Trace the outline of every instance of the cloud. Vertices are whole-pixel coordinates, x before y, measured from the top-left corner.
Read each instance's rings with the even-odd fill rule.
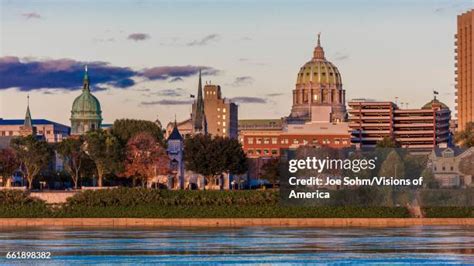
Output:
[[[184,81],[183,80],[183,78],[179,77],[174,77],[176,78],[172,78],[169,82],[173,83],[174,82]]]
[[[146,106],[149,105],[188,105],[193,103],[193,101],[191,100],[173,100],[163,99],[165,100],[153,101],[144,101],[139,104]]]
[[[128,35],[127,39],[134,41],[142,41],[146,40],[150,38],[150,35],[149,35],[145,33],[133,33]]]
[[[149,68],[142,71],[141,75],[151,80],[164,80],[169,79],[174,80],[177,78],[190,77],[188,76],[196,75],[199,71],[200,68],[203,75],[217,75],[219,71],[210,67],[187,65],[189,66],[165,66]]]
[[[349,59],[350,55],[349,57],[349,54],[338,52],[336,52],[333,57],[333,59],[337,61],[341,61]]]
[[[42,17],[39,13],[33,12],[29,12],[25,13],[22,13],[21,16],[27,19],[41,19]]]
[[[254,79],[252,77],[248,76],[239,76],[241,77],[236,77],[234,81],[229,85],[237,87],[243,86],[246,86],[251,85],[254,81]]]
[[[112,88],[129,88],[136,84],[134,79],[139,78],[147,80],[167,80],[165,79],[177,80],[197,74],[201,68],[203,75],[216,75],[220,72],[212,67],[200,66],[161,66],[138,70],[134,70],[128,67],[124,67],[114,66],[106,62],[97,61],[95,62],[88,62],[78,61],[71,59],[46,59],[42,60],[34,59],[23,59],[13,56],[0,57],[0,89],[18,88],[21,91],[28,91],[42,89],[57,89],[71,91],[80,89],[82,85],[82,81],[84,73],[84,65],[88,65],[90,80],[91,78],[92,89],[97,90],[104,90]]]
[[[275,97],[284,95],[284,93],[270,93],[265,95],[267,97]]]
[[[248,41],[252,40],[252,38],[248,36],[245,36],[241,38],[241,40]]]
[[[110,86],[120,88],[126,88],[134,85],[136,83],[131,78],[137,73],[129,68],[112,66],[105,62],[96,61],[87,63],[70,59],[38,60],[20,60],[18,57],[10,56],[5,57],[0,57],[0,89],[17,88],[21,91],[29,91],[37,89],[52,89],[77,90],[81,88],[84,69],[84,65],[88,65],[91,81],[92,84]]]
[[[265,63],[261,62],[257,62],[252,60],[248,58],[239,58],[238,60],[243,63],[251,65],[262,66],[266,65]]]
[[[109,37],[111,38],[94,38],[93,41],[97,43],[106,43],[115,42],[115,38]]]
[[[237,103],[245,104],[248,103],[259,104],[263,104],[267,103],[267,100],[263,98],[257,97],[235,97],[231,99],[231,100]]]
[[[192,41],[187,44],[189,46],[203,46],[209,44],[209,43],[218,41],[220,39],[220,35],[216,34],[211,34],[206,36],[201,39]]]
[[[180,88],[175,88],[177,89],[167,89],[163,90],[153,93],[159,96],[175,97],[182,96],[186,94],[184,89]]]

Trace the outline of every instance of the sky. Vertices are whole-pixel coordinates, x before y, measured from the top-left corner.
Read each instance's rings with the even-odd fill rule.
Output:
[[[159,119],[164,125],[176,117],[181,120],[188,119],[191,109],[189,94],[196,94],[199,68],[203,70],[203,81],[220,85],[224,96],[239,103],[239,119],[266,118],[278,118],[290,114],[292,93],[299,68],[311,59],[319,31],[326,58],[339,68],[347,98],[367,98],[402,102],[410,108],[418,108],[433,98],[432,90],[440,92],[438,98],[454,110],[454,38],[457,15],[474,7],[474,1],[402,1],[337,0],[333,1],[148,1],[24,0],[20,1],[0,0],[0,119],[24,118],[28,94],[33,118],[43,118],[69,125],[71,107],[74,100],[81,92],[84,65],[88,65],[93,94],[101,101],[104,123],[112,123],[116,118]]]

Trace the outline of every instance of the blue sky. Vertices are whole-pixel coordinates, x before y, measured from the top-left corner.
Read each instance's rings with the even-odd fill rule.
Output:
[[[204,80],[221,85],[225,97],[240,99],[239,118],[276,118],[290,114],[291,95],[299,68],[311,58],[318,31],[322,33],[322,43],[328,60],[332,61],[340,70],[348,99],[361,97],[389,100],[399,97],[399,101],[409,103],[408,107],[418,107],[431,99],[433,88],[440,92],[439,98],[454,108],[454,34],[456,30],[456,15],[473,7],[472,1],[213,1],[15,1],[1,0],[0,91],[0,118],[20,118],[24,116],[26,97],[30,93],[32,115],[36,118],[45,118],[68,124],[72,102],[80,92],[83,64],[88,63],[95,94],[101,100],[105,123],[120,118],[160,119],[164,123],[173,120],[175,113],[179,119],[186,119],[190,113],[189,94],[195,94],[197,87],[197,68],[206,67]]]

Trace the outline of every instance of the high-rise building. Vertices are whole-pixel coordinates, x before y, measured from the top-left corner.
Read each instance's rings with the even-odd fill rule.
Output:
[[[228,99],[222,97],[221,87],[218,85],[214,85],[207,82],[203,89],[202,82],[201,71],[199,71],[198,91],[197,96],[192,106],[192,113],[190,119],[177,123],[177,127],[183,136],[186,136],[198,134],[210,134],[213,136],[219,136],[233,138],[238,138],[238,106]],[[166,136],[169,136],[172,132],[174,127],[174,123],[169,123],[166,128]]]
[[[458,125],[458,130],[464,130],[467,123],[474,122],[474,39],[474,9],[462,14],[457,17],[457,34],[455,35],[456,55],[455,57],[456,61],[456,95],[457,97],[456,102]]]
[[[204,112],[206,117],[208,133],[214,136],[220,136],[232,138],[237,138],[238,134],[238,106],[229,100],[222,97],[221,88],[219,85],[207,84],[204,87]]]
[[[87,69],[86,65],[85,72],[83,82],[82,94],[75,99],[72,106],[71,115],[70,122],[71,120],[71,135],[81,135],[86,133],[91,130],[95,130],[101,128],[102,118],[102,113],[100,103],[96,97],[91,93],[90,86],[90,82]]]
[[[435,98],[419,109],[401,109],[395,103],[387,101],[355,100],[349,102],[349,117],[350,123],[349,125],[352,136],[352,143],[363,148],[366,147],[372,148],[385,137],[391,138],[397,141],[401,146],[412,150],[429,151],[441,144],[448,145],[450,138],[449,124],[450,118],[450,111],[448,107]]]

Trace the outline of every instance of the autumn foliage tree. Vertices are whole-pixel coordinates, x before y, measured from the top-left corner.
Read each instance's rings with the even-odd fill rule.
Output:
[[[156,138],[150,132],[143,132],[135,135],[127,141],[125,156],[125,175],[134,179],[134,184],[137,179],[141,180],[142,186],[147,181],[157,175],[165,175],[169,173],[169,169],[170,161],[168,156],[162,146],[158,143]]]
[[[9,148],[4,148],[6,149],[0,149],[0,175],[3,179],[4,184],[8,183],[14,171],[18,169],[20,165],[20,162],[19,162],[15,153],[13,149]]]

